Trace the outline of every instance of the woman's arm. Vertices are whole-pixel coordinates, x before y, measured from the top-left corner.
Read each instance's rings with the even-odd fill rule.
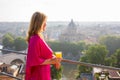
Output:
[[[52,64],[60,64],[61,60],[61,58],[58,58],[54,57],[50,59],[46,59],[41,65]]]

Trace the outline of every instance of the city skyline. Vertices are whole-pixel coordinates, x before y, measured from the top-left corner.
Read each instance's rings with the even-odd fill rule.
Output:
[[[8,21],[9,22],[14,22],[12,21],[20,22],[18,21],[27,22],[25,21],[29,22],[32,15],[35,11],[40,11],[44,13],[48,16],[48,21],[70,21],[72,18],[75,21],[120,21],[120,13],[119,9],[120,5],[119,4],[119,0],[10,0],[12,1],[6,0],[0,0],[0,22]]]

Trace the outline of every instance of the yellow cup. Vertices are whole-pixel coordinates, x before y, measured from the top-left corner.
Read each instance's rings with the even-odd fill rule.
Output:
[[[62,58],[62,52],[58,51],[60,52],[55,52],[56,57],[58,58]]]

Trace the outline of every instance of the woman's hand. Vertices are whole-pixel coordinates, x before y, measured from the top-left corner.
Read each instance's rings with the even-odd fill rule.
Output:
[[[61,65],[61,62],[62,58],[56,58],[56,60],[57,60],[55,65],[56,69],[60,69]]]
[[[56,63],[58,64],[55,64],[56,69],[58,69],[59,70],[61,66],[61,63]]]
[[[56,56],[54,55],[52,55],[52,58],[56,58]]]
[[[56,68],[56,69],[60,69],[61,66],[61,62],[62,58],[58,58],[55,56],[53,56],[52,59],[53,62]]]
[[[57,64],[61,62],[62,58],[56,58],[56,56],[52,57],[51,59],[47,59],[41,64],[40,65],[53,64]]]

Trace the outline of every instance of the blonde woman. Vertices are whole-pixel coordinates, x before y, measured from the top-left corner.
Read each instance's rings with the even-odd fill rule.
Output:
[[[61,58],[60,60],[60,58],[56,58],[53,54],[53,53],[52,49],[48,46],[43,37],[42,32],[44,32],[46,28],[46,22],[47,18],[46,15],[40,12],[35,12],[32,16],[29,28],[27,37],[28,47],[27,59],[26,64],[26,73],[25,80],[51,80],[50,69],[50,64],[55,64],[57,69],[61,68],[60,67]]]

